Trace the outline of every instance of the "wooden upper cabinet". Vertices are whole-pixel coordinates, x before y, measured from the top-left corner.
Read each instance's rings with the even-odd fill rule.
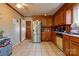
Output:
[[[62,12],[61,10],[60,17],[60,25],[64,25],[65,24],[64,13],[65,15],[64,8]]]
[[[72,13],[73,10],[72,9],[75,4],[74,3],[70,4],[67,3],[65,4],[53,15],[54,19],[54,26],[64,25],[68,24],[68,25],[72,23],[72,22],[73,16],[72,18],[73,14],[72,16],[73,12]]]
[[[54,16],[54,25],[56,26],[63,25],[68,24],[66,25],[71,24],[71,19],[72,17],[71,13],[72,15],[71,11],[73,11],[71,9],[65,10],[63,8],[63,10],[59,12],[59,13]]]
[[[54,21],[54,25],[57,26],[58,26],[60,21],[58,13],[56,16],[55,14]]]
[[[54,26],[57,26],[57,16],[54,16]]]
[[[52,21],[52,20],[53,19],[50,18],[46,19],[46,24],[45,25],[46,27],[50,27],[53,26]]]
[[[33,20],[40,20],[42,22],[42,26],[45,27],[49,27],[53,26],[52,19],[53,19],[52,16],[35,16],[34,15]]]
[[[64,11],[62,11],[58,13],[54,16],[54,24],[55,26],[64,25],[65,24],[64,17]]]
[[[72,9],[68,9],[67,11],[66,9],[66,24],[71,24],[71,22],[72,14],[71,16],[72,12],[71,14]]]

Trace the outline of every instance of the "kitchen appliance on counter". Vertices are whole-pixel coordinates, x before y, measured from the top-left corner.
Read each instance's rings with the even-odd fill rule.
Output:
[[[41,21],[35,20],[37,21],[33,21],[32,24],[32,42],[36,43],[40,43],[41,41]]]
[[[63,51],[63,34],[59,33],[56,33],[56,44],[59,49]]]
[[[64,25],[62,26],[57,26],[52,28],[52,31],[63,32],[65,31],[65,26]]]

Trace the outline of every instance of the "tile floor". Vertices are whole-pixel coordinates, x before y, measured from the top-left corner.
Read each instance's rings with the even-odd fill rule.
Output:
[[[51,42],[45,42],[37,43],[33,43],[29,40],[24,40],[22,43],[14,47],[12,52],[12,56],[64,56],[64,53],[59,49]]]

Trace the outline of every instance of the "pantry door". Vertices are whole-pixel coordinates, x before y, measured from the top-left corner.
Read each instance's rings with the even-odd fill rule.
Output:
[[[31,21],[26,21],[26,39],[31,39]]]

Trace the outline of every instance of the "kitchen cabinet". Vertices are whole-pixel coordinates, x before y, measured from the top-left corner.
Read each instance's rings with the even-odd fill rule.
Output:
[[[56,33],[55,32],[51,32],[51,40],[55,45],[56,43]]]
[[[70,55],[73,56],[79,56],[79,38],[77,37],[70,37]]]
[[[52,24],[53,20],[52,21],[53,17],[51,16],[45,16],[39,15],[41,16],[33,16],[33,20],[38,20],[42,22],[42,26],[45,27],[49,27],[53,26],[53,22]]]
[[[67,25],[71,24],[71,20],[72,16],[71,13],[72,15],[71,11],[72,13],[72,9],[68,9],[67,11],[66,9],[66,20],[65,20]]]
[[[54,26],[57,26],[57,18],[56,20],[57,16],[54,16]]]
[[[63,12],[56,14],[54,17],[54,26],[64,25],[65,21],[64,23],[64,12]]]
[[[79,38],[74,36],[64,35],[63,38],[63,52],[66,54],[64,55],[71,56],[79,56]]]
[[[54,21],[54,26],[66,25],[67,24],[68,25],[72,23],[73,17],[73,11],[72,7],[76,4],[72,3],[74,4],[65,4],[53,15]]]
[[[42,41],[50,41],[51,39],[51,28],[43,28],[42,33]]]
[[[46,25],[44,26],[49,27],[53,26],[52,21],[52,19],[48,18],[46,21]]]
[[[42,32],[42,41],[50,41],[51,39],[51,32]]]
[[[68,35],[63,35],[63,51],[65,54],[65,55],[69,56],[70,54],[70,40]]]

